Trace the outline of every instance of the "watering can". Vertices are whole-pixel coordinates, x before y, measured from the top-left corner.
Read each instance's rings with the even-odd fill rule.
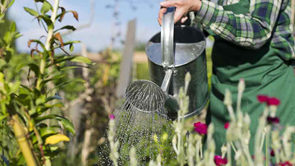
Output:
[[[175,7],[167,8],[167,12],[164,14],[162,23],[161,32],[158,33],[151,38],[146,45],[146,53],[148,58],[149,70],[151,78],[151,81],[160,86],[162,90],[168,92],[166,99],[165,105],[168,109],[168,116],[173,119],[177,117],[177,111],[179,108],[175,98],[178,95],[180,88],[185,86],[185,76],[188,71],[191,75],[191,80],[188,87],[187,94],[189,97],[189,111],[185,116],[179,118],[186,118],[200,113],[202,109],[206,106],[209,96],[206,61],[205,48],[206,46],[205,37],[201,31],[196,28],[187,26],[174,26],[174,17]]]

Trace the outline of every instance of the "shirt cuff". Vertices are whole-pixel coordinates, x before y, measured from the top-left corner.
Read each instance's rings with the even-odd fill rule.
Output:
[[[211,24],[211,21],[214,16],[214,14],[216,6],[214,3],[210,2],[209,2],[206,0],[202,0],[202,4],[200,10],[197,12],[196,17],[194,21],[196,22],[194,23],[201,23],[203,26],[208,28]]]

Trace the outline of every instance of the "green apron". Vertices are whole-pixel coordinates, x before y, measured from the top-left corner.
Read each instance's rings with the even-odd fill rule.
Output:
[[[214,35],[215,41],[212,53],[213,68],[212,83],[212,90],[210,98],[210,103],[206,120],[209,123],[213,123],[215,127],[215,132],[214,137],[216,144],[216,153],[221,154],[220,148],[226,141],[224,125],[225,123],[230,121],[230,119],[228,111],[223,103],[225,89],[229,89],[232,93],[233,107],[236,110],[237,92],[237,86],[240,79],[244,78],[246,86],[242,101],[242,111],[249,114],[251,118],[251,124],[250,128],[251,132],[250,151],[253,155],[254,149],[254,140],[255,134],[258,124],[258,120],[264,109],[264,105],[259,103],[257,100],[257,95],[266,95],[279,98],[281,100],[281,104],[278,109],[277,114],[281,121],[281,124],[285,125],[286,124],[295,125],[295,77],[290,62],[285,61],[276,53],[275,49],[271,47],[270,43],[266,43],[262,48],[255,50],[248,49],[229,42],[217,36]],[[249,0],[240,0],[240,2],[232,5],[223,6],[225,10],[232,11],[236,14],[244,14],[249,13]]]

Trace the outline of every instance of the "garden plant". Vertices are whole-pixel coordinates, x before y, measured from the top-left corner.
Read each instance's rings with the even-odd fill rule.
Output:
[[[280,100],[276,98],[262,95],[257,96],[257,99],[260,103],[265,105],[265,109],[259,120],[259,125],[257,128],[256,135],[251,136],[249,128],[251,123],[249,115],[242,113],[240,106],[245,85],[245,81],[241,79],[238,86],[238,102],[236,110],[233,109],[230,90],[226,90],[226,95],[224,99],[224,103],[228,110],[231,120],[223,126],[226,130],[226,141],[221,149],[222,155],[215,154],[216,149],[214,140],[212,138],[214,131],[214,127],[211,123],[209,126],[201,122],[197,122],[191,125],[194,129],[187,129],[185,119],[179,118],[173,122],[174,133],[171,137],[172,147],[177,157],[173,158],[165,156],[165,153],[159,153],[156,158],[152,158],[147,165],[152,166],[168,165],[172,159],[177,165],[202,166],[215,165],[219,166],[224,165],[251,165],[260,166],[267,165],[290,166],[294,165],[295,161],[295,155],[292,148],[294,145],[294,139],[293,137],[295,130],[294,126],[282,126],[279,119],[276,115],[277,108],[280,104]],[[118,146],[120,142],[114,142],[114,138],[116,134],[114,124],[115,118],[112,114],[110,117],[109,133],[110,153],[110,158],[116,166],[121,154],[118,153]],[[187,86],[180,90],[178,101],[180,107],[178,114],[179,117],[183,116],[188,110],[188,98],[186,95]],[[143,150],[132,147],[130,151],[130,161],[129,165],[136,165],[141,163],[137,159],[136,150]],[[255,137],[255,145],[249,144],[251,137]],[[254,154],[250,154],[249,147],[255,146]],[[188,73],[185,80],[189,83],[190,77]],[[154,141],[156,145],[157,140]]]
[[[55,0],[53,4],[45,0],[34,0],[42,8],[36,10],[25,7],[24,10],[34,18],[38,20],[40,26],[42,26],[46,32],[47,36],[42,36],[38,39],[33,39],[29,40],[27,45],[31,50],[31,56],[17,55],[12,45],[17,38],[21,37],[21,33],[17,31],[16,24],[12,23],[9,30],[5,32],[4,36],[0,41],[0,99],[1,109],[0,114],[1,142],[1,165],[26,165],[30,166],[41,165],[50,165],[53,158],[59,154],[61,142],[65,141],[69,141],[69,133],[74,135],[75,131],[72,122],[60,114],[55,114],[53,110],[60,110],[63,106],[63,100],[58,92],[63,86],[71,82],[83,82],[83,80],[76,79],[72,80],[66,80],[62,79],[66,71],[80,66],[76,65],[70,65],[66,62],[71,62],[92,63],[89,59],[79,56],[73,56],[65,51],[65,47],[69,47],[70,52],[73,51],[75,43],[79,43],[79,41],[64,41],[59,31],[66,30],[76,30],[72,25],[66,25],[60,28],[55,27],[56,21],[62,22],[63,18],[67,13],[71,13],[76,20],[80,19],[76,11],[67,10],[59,5],[60,0]],[[3,24],[6,12],[13,4],[15,0],[2,0],[0,4],[0,22]],[[15,75],[25,73],[26,81],[19,81]],[[57,48],[62,51],[65,55],[56,55]],[[21,59],[18,64],[12,63],[15,59]]]

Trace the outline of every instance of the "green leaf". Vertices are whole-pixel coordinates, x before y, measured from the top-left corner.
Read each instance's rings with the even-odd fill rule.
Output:
[[[48,97],[45,102],[45,103],[49,101],[56,100],[54,99],[58,100],[62,100],[62,97],[60,96],[56,93],[55,96]]]
[[[41,128],[39,131],[41,137],[43,137],[50,134],[55,134],[57,129],[59,128],[57,127],[44,127],[46,128]]]
[[[9,83],[10,89],[10,93],[17,93],[20,87],[20,84],[22,84],[18,81],[17,81],[13,83]]]
[[[42,81],[40,85],[42,87],[47,83],[51,81],[61,79],[59,78],[64,78],[64,75],[62,74],[58,75],[57,75]]]
[[[61,30],[65,29],[74,31],[77,29],[75,27],[70,25],[65,25],[67,26],[63,26],[63,27],[58,29],[54,31],[54,33],[60,30]]]
[[[29,69],[33,71],[37,77],[39,76],[40,72],[39,73],[40,69],[39,71],[39,66],[33,63],[22,63],[18,65],[16,69],[18,72],[21,68],[25,67],[29,67]]]
[[[18,102],[25,106],[26,106],[30,105],[30,101],[31,103],[30,98],[28,94],[21,94],[19,95],[18,96],[16,99]]]
[[[92,69],[88,66],[78,65],[70,65],[72,66],[63,67],[59,70],[61,71],[65,71],[69,70],[74,69],[86,68],[91,70]]]
[[[73,52],[74,48],[73,44],[70,44],[69,47],[70,51]]]
[[[8,67],[8,64],[5,60],[1,59],[0,60],[0,70],[2,70]]]
[[[42,13],[40,14],[44,14],[48,12],[49,10],[53,10],[52,6],[51,5],[48,1],[44,1],[43,4],[43,5],[40,12]]]
[[[70,132],[75,135],[75,130],[73,125],[67,118],[57,115],[47,115],[49,116],[37,117],[35,120],[36,124],[43,121],[48,119],[52,119],[60,121],[66,130]]]
[[[7,115],[1,115],[0,118],[0,122],[9,116],[9,114],[5,114]]]
[[[10,2],[8,6],[9,9],[13,4],[14,4],[15,0],[14,0],[10,1]]]
[[[17,32],[15,36],[15,39],[20,38],[18,37],[24,36],[18,32]]]
[[[93,63],[92,62],[92,61],[86,57],[82,56],[76,56],[75,58],[70,61],[75,62],[79,62],[89,64]]]
[[[38,16],[38,12],[33,9],[25,7],[24,6],[25,11],[31,15],[37,17]]]
[[[67,42],[64,42],[64,46],[76,43],[81,43],[81,41],[71,41]]]
[[[16,30],[16,26],[15,22],[13,22],[10,27],[10,31],[13,32],[17,31]]]
[[[78,78],[76,79],[72,79],[68,81],[64,82],[63,82],[57,85],[52,89],[48,91],[49,94],[52,90],[60,88],[70,83],[77,82],[85,83],[85,80]]]
[[[56,103],[51,105],[48,104],[42,105],[42,103],[38,103],[40,104],[37,110],[33,110],[33,109],[29,111],[30,115],[34,116],[38,116],[50,109],[54,108],[55,107],[64,107],[63,103],[61,102]]]
[[[41,19],[45,22],[48,27],[48,29],[53,29],[53,24],[50,18],[50,17],[42,15],[37,16],[38,19],[42,18]]]
[[[41,46],[43,50],[46,50],[45,46],[41,41],[34,39],[30,40],[29,39],[28,46],[29,48],[32,42],[33,43],[37,43]]]
[[[10,44],[12,40],[12,36],[10,31],[6,31],[4,36],[3,39],[8,46]]]
[[[58,132],[56,130],[60,129],[57,127],[44,127],[40,129],[39,128],[39,133],[41,137],[44,137],[55,134]],[[32,142],[33,144],[37,142],[37,137],[35,136],[32,137]]]

